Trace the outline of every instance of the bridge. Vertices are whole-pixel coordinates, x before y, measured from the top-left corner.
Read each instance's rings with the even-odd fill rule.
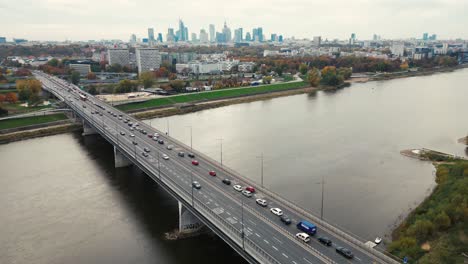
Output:
[[[158,130],[109,105],[82,91],[76,86],[36,70],[33,75],[42,82],[44,88],[66,103],[74,115],[83,121],[83,135],[98,134],[114,146],[115,166],[120,167],[134,165],[143,171],[176,199],[179,206],[179,232],[194,232],[204,226],[208,227],[250,263],[273,264],[285,263],[298,264],[325,263],[329,264],[342,263],[400,263],[393,258],[370,247],[362,241],[344,231],[339,229],[270,190],[261,187],[253,181],[240,175],[227,167]],[[295,237],[300,232],[295,225],[304,220],[317,225],[317,233],[307,244]],[[233,185],[254,186],[256,190],[251,198],[233,189]],[[270,208],[280,208],[293,222],[289,225],[284,224],[277,215],[270,212]],[[345,258],[335,250],[339,247],[345,247],[355,255],[352,259]],[[318,241],[316,237],[328,237],[332,242],[332,246],[326,246]],[[257,198],[265,199],[268,204],[265,208],[255,203]],[[129,127],[128,122],[139,124],[138,129]],[[223,183],[222,179],[230,179],[231,185]],[[200,188],[194,188],[194,181],[199,182]],[[153,139],[154,134],[159,133],[159,138]],[[193,153],[193,158],[188,157],[187,153]],[[179,156],[179,152],[186,153],[183,157]],[[197,160],[200,164],[194,165],[193,160]],[[210,172],[216,172],[216,176],[211,176]],[[164,141],[158,144],[157,139]],[[173,148],[167,149],[170,144]]]

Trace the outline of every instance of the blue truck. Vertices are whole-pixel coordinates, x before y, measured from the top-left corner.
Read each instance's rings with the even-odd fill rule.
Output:
[[[303,221],[305,220],[301,221],[297,224],[297,228],[302,231],[310,235],[315,235],[317,231],[317,227],[313,224],[307,221]]]

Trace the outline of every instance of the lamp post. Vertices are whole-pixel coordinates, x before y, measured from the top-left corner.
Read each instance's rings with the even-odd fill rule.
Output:
[[[220,161],[222,167],[223,165],[223,150],[222,146],[223,138],[218,138],[220,139],[216,139],[220,141]]]
[[[242,230],[241,231],[242,243],[242,247],[245,251],[244,239],[245,235],[244,234],[244,205],[242,197],[241,199],[241,226]]]
[[[167,133],[166,133],[169,137],[169,120],[170,119],[166,118],[167,124]]]
[[[193,136],[192,131],[192,126],[191,125],[189,126],[185,126],[190,128],[190,146],[192,152],[192,144],[193,140],[191,139],[193,139],[192,134]]]
[[[263,188],[264,184],[263,186],[264,170],[264,158],[263,151],[260,156],[258,156],[256,157],[261,159],[261,185]]]
[[[324,176],[322,176],[322,181],[318,183],[315,184],[321,184],[321,216],[321,220],[323,220],[323,215],[324,199],[324,184],[325,186]]]
[[[158,152],[158,175],[160,180],[161,180],[161,176],[160,163],[160,153],[158,150],[157,154]]]
[[[192,203],[192,207],[194,207],[193,192],[194,192],[193,179],[193,174],[192,170],[190,171],[191,177],[191,189]]]

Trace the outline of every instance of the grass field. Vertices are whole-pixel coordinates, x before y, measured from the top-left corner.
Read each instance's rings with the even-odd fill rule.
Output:
[[[229,98],[265,93],[270,92],[282,91],[297,88],[305,87],[308,85],[304,82],[292,82],[288,83],[284,83],[252,87],[239,88],[226,90],[220,90],[186,94],[168,97],[149,100],[144,102],[125,104],[117,106],[120,110],[126,111],[164,106],[168,106],[177,103],[186,103],[198,101],[211,100]]]
[[[15,89],[0,89],[0,94],[4,94],[12,92],[16,93],[18,91]]]
[[[41,116],[29,117],[12,119],[4,120],[0,121],[0,130],[3,129],[8,129],[26,126],[31,125],[46,123],[56,121],[63,120],[67,118],[64,113],[60,113],[58,114],[49,115]]]

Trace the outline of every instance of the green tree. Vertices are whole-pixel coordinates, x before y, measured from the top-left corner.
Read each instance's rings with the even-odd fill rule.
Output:
[[[351,68],[343,67],[338,69],[338,73],[337,74],[342,76],[344,80],[346,80],[350,79],[352,74],[352,70]]]
[[[38,104],[41,100],[41,99],[37,93],[31,93],[31,94],[28,99],[28,104],[32,106],[34,106]]]
[[[264,84],[270,84],[272,80],[272,76],[264,76],[262,80]]]
[[[306,64],[302,63],[301,65],[300,63],[299,70],[302,75],[303,75],[307,74],[308,68],[308,66]]]
[[[134,91],[137,89],[138,85],[137,83],[127,79],[125,79],[120,81],[118,87],[120,88],[116,89],[121,93],[126,93]]]
[[[118,64],[113,64],[108,67],[108,72],[122,72],[123,68],[122,65]]]
[[[411,236],[415,237],[418,241],[424,241],[429,238],[432,234],[434,230],[434,226],[430,221],[423,219],[419,220],[415,220],[417,221],[408,229],[407,233]]]
[[[436,226],[439,230],[443,230],[447,229],[451,226],[451,222],[450,218],[445,212],[441,212],[435,217],[434,222]]]
[[[171,85],[172,89],[178,92],[182,92],[185,87],[185,82],[182,80],[171,80],[170,83],[170,87]]]
[[[155,81],[155,80],[154,76],[152,72],[145,72],[141,73],[139,78],[140,82],[144,87],[144,88],[148,88],[152,87]]]
[[[96,95],[97,94],[97,90],[95,86],[90,86],[88,90],[88,93],[92,95]]]
[[[76,85],[77,84],[79,83],[80,79],[80,73],[76,71],[73,71],[71,74],[71,82]]]
[[[313,68],[308,72],[307,76],[307,80],[310,84],[313,87],[317,87],[319,84],[321,80],[321,77],[319,72],[318,69],[314,68]]]
[[[54,67],[58,67],[59,63],[58,59],[54,58],[53,58],[47,62],[47,64]]]

